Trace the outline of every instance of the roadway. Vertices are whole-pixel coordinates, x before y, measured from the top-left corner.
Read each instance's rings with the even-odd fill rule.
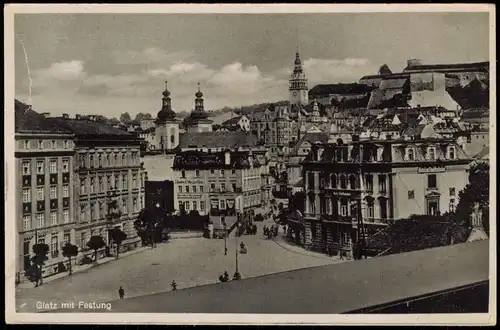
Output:
[[[16,288],[16,309],[20,312],[41,312],[47,308],[36,308],[36,302],[53,302],[57,304],[74,301],[103,302],[117,299],[119,286],[123,286],[127,298],[141,296],[170,290],[172,281],[175,280],[179,289],[217,283],[219,275],[227,270],[231,277],[235,270],[235,248],[240,242],[244,242],[248,250],[247,254],[239,255],[239,270],[243,278],[258,276],[302,268],[333,264],[341,261],[311,252],[307,252],[297,248],[293,249],[264,238],[261,229],[264,223],[258,223],[258,234],[254,236],[231,237],[227,240],[228,255],[224,255],[224,240],[219,240],[200,238],[178,239],[159,245],[155,248],[121,258],[85,271],[48,282],[39,287]]]

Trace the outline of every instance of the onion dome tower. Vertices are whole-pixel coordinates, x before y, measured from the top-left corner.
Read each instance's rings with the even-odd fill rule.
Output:
[[[168,82],[165,80],[165,89],[162,94],[162,109],[157,114],[155,138],[156,144],[156,148],[166,153],[172,153],[179,143],[179,123],[176,119],[176,114],[173,110],[171,104],[170,92],[168,89]]]

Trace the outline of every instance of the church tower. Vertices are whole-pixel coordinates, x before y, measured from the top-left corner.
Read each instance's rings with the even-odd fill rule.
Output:
[[[211,132],[212,128],[213,121],[208,118],[208,114],[204,108],[204,103],[203,94],[200,89],[200,83],[198,83],[198,90],[195,94],[195,108],[191,113],[184,121],[185,126],[188,133]]]
[[[179,123],[176,119],[176,113],[172,110],[171,103],[170,93],[167,87],[167,81],[165,81],[166,86],[163,92],[162,105],[162,109],[158,112],[156,122],[155,121],[156,127],[155,137],[156,139],[156,149],[161,150],[166,153],[172,153],[179,144]]]
[[[308,90],[307,79],[302,67],[302,64],[298,50],[297,49],[293,72],[289,81],[289,100],[291,105],[299,105],[304,106],[308,104]]]

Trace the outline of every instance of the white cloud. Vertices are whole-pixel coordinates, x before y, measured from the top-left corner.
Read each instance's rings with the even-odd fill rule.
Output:
[[[51,99],[59,99],[57,106],[73,103],[77,98],[81,107],[86,101],[90,104],[96,104],[96,100],[106,105],[106,111],[113,111],[114,116],[119,115],[118,111],[134,114],[140,111],[155,114],[159,109],[161,94],[164,88],[164,80],[168,80],[168,87],[171,92],[173,106],[175,111],[190,111],[194,105],[194,95],[197,89],[197,82],[200,82],[205,101],[206,109],[217,109],[226,106],[240,106],[288,99],[288,81],[292,68],[279,69],[268,74],[264,73],[255,65],[246,66],[239,62],[230,63],[218,69],[209,67],[205,64],[197,61],[179,61],[168,64],[155,63],[148,71],[131,74],[109,75],[105,74],[91,75],[85,72],[84,62],[75,60],[67,62],[55,63],[49,67],[35,72],[37,84],[46,86],[42,99],[49,104]],[[309,59],[304,62],[304,68],[308,78],[310,88],[317,84],[324,83],[353,82],[358,81],[361,76],[377,72],[378,68],[365,59],[351,59]],[[156,49],[150,49],[137,53],[136,58],[161,59],[166,54]]]
[[[84,62],[77,60],[71,60],[73,61],[54,63],[48,68],[36,71],[34,74],[36,78],[43,79],[54,79],[62,81],[72,81],[80,79],[85,75],[84,70]]]

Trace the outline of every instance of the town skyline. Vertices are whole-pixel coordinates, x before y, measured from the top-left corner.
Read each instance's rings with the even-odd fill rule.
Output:
[[[341,13],[323,14],[259,14],[253,15],[231,14],[198,15],[140,14],[121,15],[105,14],[57,14],[15,15],[16,98],[33,104],[37,109],[57,114],[95,113],[116,117],[127,111],[132,117],[141,112],[155,114],[160,108],[164,81],[168,79],[174,111],[187,113],[194,108],[194,95],[200,82],[207,110],[217,110],[226,106],[235,107],[287,99],[289,79],[297,47],[311,88],[320,83],[355,83],[364,75],[376,74],[381,64],[387,64],[393,72],[401,72],[409,58],[419,58],[425,63],[460,63],[488,61],[488,38],[476,37],[488,35],[488,13],[483,13]],[[31,78],[32,92],[30,101],[28,76]],[[414,29],[414,22],[418,21],[422,29]],[[23,49],[23,44],[28,58],[30,75]]]

